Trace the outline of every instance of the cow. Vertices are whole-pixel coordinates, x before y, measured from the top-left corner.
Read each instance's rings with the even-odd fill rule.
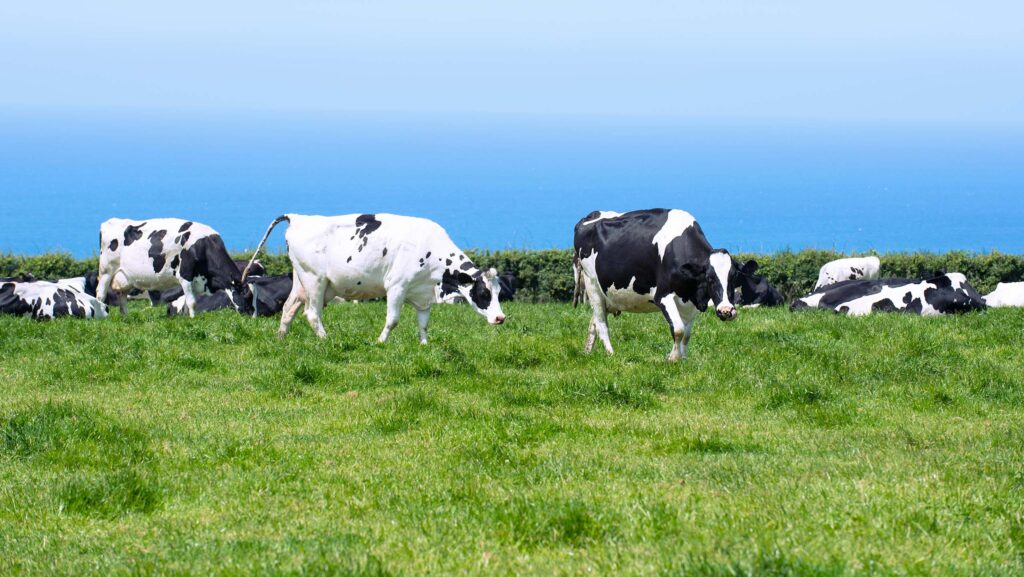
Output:
[[[761,306],[770,307],[784,305],[785,301],[780,292],[763,277],[755,274],[758,268],[758,264],[755,260],[751,260],[741,266],[738,284],[739,286],[734,299],[736,304],[741,305],[746,308],[753,308]]]
[[[201,223],[173,218],[160,218],[140,221],[123,219],[109,219],[100,226],[101,240],[97,297],[102,301],[111,290],[123,296],[133,288],[144,290],[163,290],[179,286],[185,297],[185,306],[191,317],[195,312],[195,295],[227,289],[244,292],[239,271],[228,254],[222,239],[214,229]],[[127,313],[124,297],[120,302],[121,314]]]
[[[868,280],[878,279],[880,272],[880,262],[878,257],[874,256],[867,257],[854,257],[835,260],[827,263],[820,268],[818,278],[814,287],[815,290],[828,285],[842,281],[863,279]]]
[[[247,277],[246,282],[250,290],[251,300],[243,300],[235,290],[228,289],[209,295],[201,295],[196,298],[196,312],[208,312],[225,308],[232,308],[244,315],[263,316],[271,316],[281,311],[292,287],[292,275],[274,275],[274,276]],[[168,303],[167,311],[168,316],[185,314],[184,297],[183,295]]]
[[[850,316],[863,316],[876,311],[891,312],[903,312],[930,316],[986,309],[985,300],[967,281],[962,273],[944,273],[929,279],[911,279],[849,280],[822,287],[806,297],[795,300],[791,306],[792,311],[813,308],[830,310]]]
[[[184,293],[180,286],[164,291],[146,291],[152,307],[163,303],[168,304],[180,300]],[[266,270],[260,261],[256,260],[250,273],[251,277],[266,275]],[[235,265],[240,273],[241,273],[249,261],[236,259],[232,261]],[[187,309],[181,308],[181,312],[187,312]],[[209,308],[207,311],[198,311],[201,312],[208,312]]]
[[[999,282],[995,290],[984,296],[987,306],[995,308],[1006,307],[1024,307],[1024,282],[1011,282],[1007,283]]]
[[[574,239],[574,271],[577,285],[574,303],[579,301],[584,291],[592,307],[592,316],[584,352],[591,352],[597,336],[601,340],[607,353],[614,354],[608,333],[607,313],[660,311],[668,322],[674,343],[666,360],[673,362],[685,357],[694,322],[699,312],[706,310],[710,301],[720,319],[726,321],[736,318],[737,310],[730,297],[738,285],[741,267],[726,250],[712,248],[695,218],[686,211],[675,209],[651,209],[628,212],[593,211],[576,224]]]
[[[0,281],[0,313],[27,316],[38,320],[51,319],[67,316],[100,319],[107,317],[107,307],[94,297],[67,284],[44,281],[21,282],[13,281]]]
[[[427,326],[431,307],[434,302],[434,287],[439,285],[459,293],[491,324],[501,324],[506,320],[498,299],[497,273],[494,269],[482,271],[455,245],[441,226],[427,219],[380,213],[333,216],[281,215],[270,224],[253,257],[259,252],[274,228],[281,222],[290,222],[285,235],[293,271],[293,286],[282,312],[278,336],[283,339],[299,306],[305,304],[305,316],[319,338],[327,337],[320,317],[324,304],[337,297],[359,300],[386,297],[387,309],[385,325],[377,340],[383,344],[398,322],[402,304],[408,302],[417,312],[420,343],[427,343]]]
[[[520,283],[514,273],[506,271],[498,274],[497,279],[499,287],[498,300],[502,302],[513,300],[515,293]],[[449,280],[445,286],[439,285],[435,288],[435,303],[454,304],[466,302],[464,298],[458,294],[453,280]],[[440,296],[443,292],[446,296],[444,297]]]

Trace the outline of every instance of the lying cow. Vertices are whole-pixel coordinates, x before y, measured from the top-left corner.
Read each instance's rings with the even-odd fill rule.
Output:
[[[184,303],[182,299],[184,293],[180,286],[164,291],[146,291],[152,307],[161,304],[170,304],[180,300]],[[265,275],[266,271],[260,260],[255,260],[249,274],[254,277]],[[244,269],[248,262],[244,260],[232,260],[240,274]],[[181,307],[181,311],[185,312],[188,310]],[[197,309],[198,312],[209,312],[203,310]]]
[[[451,304],[462,303],[466,302],[464,298],[458,294],[455,281],[451,279],[435,287],[435,301],[438,303]],[[514,274],[510,272],[503,272],[497,275],[497,280],[499,288],[498,298],[500,302],[506,302],[514,299],[515,292],[518,288],[518,280]],[[442,292],[447,296],[441,297]]]
[[[698,313],[707,309],[710,300],[721,320],[733,320],[738,314],[730,298],[738,284],[741,269],[727,251],[713,249],[705,237],[701,227],[689,213],[681,210],[651,209],[624,213],[595,211],[583,218],[575,227],[574,250],[574,269],[577,281],[575,303],[586,292],[593,314],[585,349],[589,354],[598,336],[609,354],[613,353],[608,333],[607,313],[660,311],[666,317],[674,342],[667,360],[674,361],[686,357],[689,338]]]
[[[780,292],[763,277],[755,274],[758,268],[758,263],[751,259],[741,267],[738,279],[738,288],[735,299],[736,304],[751,308],[762,306],[769,307],[784,305],[785,301]]]
[[[996,289],[984,297],[987,306],[996,308],[1003,307],[1024,307],[1024,282],[1018,282],[1002,283],[997,284]]]
[[[435,297],[433,288],[439,284],[462,295],[490,324],[502,324],[505,318],[498,300],[498,286],[494,269],[485,272],[478,269],[451,240],[443,228],[430,220],[389,214],[354,214],[330,217],[287,214],[279,217],[272,222],[256,250],[257,254],[276,225],[283,221],[291,223],[286,233],[289,257],[292,263],[294,284],[284,307],[278,335],[283,339],[299,306],[304,304],[307,319],[319,337],[326,337],[321,318],[324,303],[336,298],[363,300],[387,296],[386,323],[377,341],[384,342],[398,322],[402,303],[407,302],[417,310],[420,341],[426,344],[429,313]]]
[[[180,287],[185,297],[185,306],[190,316],[194,316],[195,295],[227,289],[243,292],[248,290],[241,285],[241,275],[229,255],[219,234],[209,226],[191,221],[171,218],[141,220],[111,219],[103,223],[100,230],[101,244],[97,296],[102,302],[111,290],[124,296],[133,288],[144,290],[161,290]],[[124,297],[119,304],[123,315],[127,312]]]
[[[82,318],[105,318],[107,314],[106,306],[94,297],[65,284],[45,281],[18,282],[12,281],[0,281],[0,313],[27,316],[39,320],[70,316]]]
[[[225,308],[232,308],[244,315],[263,316],[271,316],[280,312],[292,289],[292,275],[276,275],[274,276],[250,277],[245,280],[250,290],[251,299],[242,299],[240,294],[231,289],[220,291],[212,295],[201,295],[197,297],[195,309],[197,313],[208,312]],[[183,295],[167,305],[167,315],[172,316],[186,314]]]
[[[868,280],[878,279],[880,272],[880,262],[878,257],[874,256],[867,257],[854,257],[835,260],[827,263],[821,267],[814,289],[816,289],[842,281],[863,279]]]
[[[853,280],[836,283],[817,290],[809,296],[798,299],[791,306],[792,311],[815,308],[831,310],[851,316],[867,315],[875,311],[892,312],[904,312],[930,316],[986,309],[985,301],[967,281],[962,273],[945,273],[926,280],[909,279]]]

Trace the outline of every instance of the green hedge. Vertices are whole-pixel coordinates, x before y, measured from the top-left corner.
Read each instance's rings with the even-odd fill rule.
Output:
[[[996,252],[981,254],[954,251],[947,253],[895,253],[880,255],[883,277],[927,277],[936,271],[963,272],[974,287],[984,294],[994,289],[997,283],[1024,280],[1024,255],[1009,255]],[[550,249],[540,250],[466,251],[478,265],[515,273],[521,283],[517,300],[532,302],[571,301],[574,286],[570,250]],[[848,256],[834,251],[804,250],[799,252],[785,251],[768,255],[736,254],[739,260],[756,259],[760,265],[760,272],[789,299],[806,294],[812,289],[821,266],[828,261]],[[18,256],[0,253],[0,276],[11,276],[29,271],[40,278],[62,278],[78,276],[97,268],[97,258],[75,259],[66,253],[53,253],[36,256]],[[270,274],[285,274],[291,270],[287,254],[261,254],[260,259]],[[252,253],[237,253],[234,258],[248,258]]]

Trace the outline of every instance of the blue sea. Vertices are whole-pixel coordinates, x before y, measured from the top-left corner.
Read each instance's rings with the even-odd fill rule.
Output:
[[[739,251],[817,248],[856,251],[970,250],[1024,253],[1024,129],[888,123],[697,121],[679,119],[468,115],[231,113],[114,111],[62,113],[5,111],[0,118],[0,252],[27,254],[64,250],[80,257],[97,254],[98,224],[109,217],[144,218],[172,216],[205,222],[220,231],[230,249],[254,248],[271,220],[285,212],[320,214],[390,212],[428,217],[440,222],[462,248],[504,249],[570,247],[574,222],[590,211],[676,206],[695,214],[713,245]],[[283,232],[273,234],[270,250],[284,250]]]

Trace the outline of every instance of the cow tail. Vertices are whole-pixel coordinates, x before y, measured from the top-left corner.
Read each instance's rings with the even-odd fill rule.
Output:
[[[289,215],[281,215],[272,222],[257,247],[242,273],[242,283],[244,284],[250,270],[271,233],[276,226],[283,221],[290,221]]]
[[[584,283],[582,278],[583,272],[580,260],[578,255],[574,254],[573,260],[574,276],[574,290],[572,303],[574,308],[583,300],[583,287]]]

